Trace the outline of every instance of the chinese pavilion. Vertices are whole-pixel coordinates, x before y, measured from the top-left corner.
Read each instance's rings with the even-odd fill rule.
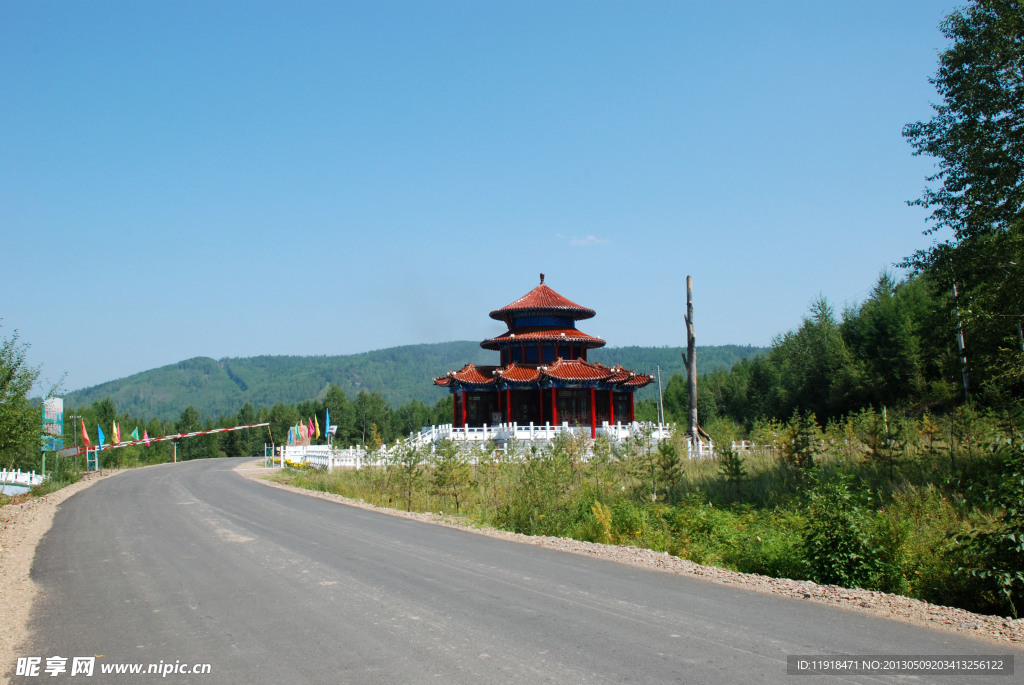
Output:
[[[590,425],[592,437],[596,437],[597,426],[606,421],[610,424],[632,422],[634,418],[634,392],[652,382],[653,377],[616,366],[609,367],[587,361],[588,350],[605,346],[604,340],[578,330],[575,322],[595,316],[595,311],[572,302],[546,285],[542,272],[539,285],[519,299],[490,313],[491,318],[504,322],[508,329],[503,335],[481,342],[481,348],[500,352],[499,366],[480,366],[470,363],[461,369],[434,379],[436,385],[447,388],[453,394],[453,427],[464,427],[515,423]]]

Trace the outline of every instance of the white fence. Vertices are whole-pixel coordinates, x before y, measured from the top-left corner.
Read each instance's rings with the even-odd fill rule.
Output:
[[[20,470],[12,470],[2,469],[0,472],[0,493],[7,494],[22,494],[32,487],[43,483],[46,477],[33,471],[29,472],[24,472]]]
[[[466,450],[474,445],[482,447],[487,443],[493,444],[496,450],[501,451],[513,440],[521,443],[546,445],[563,436],[590,441],[591,430],[589,426],[569,426],[567,422],[560,425],[542,425],[510,423],[478,427],[455,427],[450,424],[425,427],[418,434],[412,433],[407,440],[372,451],[363,446],[340,449],[325,445],[293,446],[278,446],[276,456],[287,462],[305,464],[330,471],[336,468],[360,468],[364,465],[385,462],[398,455],[399,450],[416,449],[433,451],[441,441],[450,440]],[[614,443],[621,443],[629,439],[651,441],[652,445],[670,438],[676,429],[674,424],[621,423],[611,424],[604,422],[596,431],[599,436],[606,436]],[[707,459],[716,457],[711,441],[698,440],[687,443],[687,458],[692,459]]]
[[[545,442],[552,441],[560,436],[587,437],[591,436],[591,428],[587,426],[570,426],[567,422],[555,425],[548,423],[537,425],[531,422],[523,425],[513,422],[481,427],[455,427],[451,424],[425,427],[417,434],[410,434],[410,440],[419,445],[435,444],[447,439],[455,442],[474,441],[495,441],[501,443],[511,440],[534,442],[539,441]],[[617,442],[647,434],[651,439],[658,441],[669,438],[675,431],[675,424],[652,424],[636,422],[624,424],[620,422],[611,425],[606,421],[595,430],[598,436],[604,435]]]

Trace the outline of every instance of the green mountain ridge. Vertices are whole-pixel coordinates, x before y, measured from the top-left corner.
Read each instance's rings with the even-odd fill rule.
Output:
[[[257,407],[269,407],[279,403],[292,404],[323,397],[333,383],[353,399],[360,391],[377,391],[395,408],[416,399],[431,406],[447,394],[432,384],[432,379],[471,362],[480,365],[497,363],[497,353],[481,349],[477,341],[455,341],[442,343],[408,345],[349,355],[326,356],[266,356],[214,359],[201,356],[68,393],[64,400],[68,407],[83,407],[110,397],[119,411],[146,418],[177,419],[186,406],[194,406],[206,417],[235,414],[246,401]],[[640,372],[654,373],[660,364],[663,384],[675,373],[685,373],[679,347],[629,347],[590,350],[588,359],[608,365],[617,364]],[[730,345],[698,347],[699,373],[728,367],[745,357],[762,353],[768,348]],[[654,384],[641,391],[640,397],[655,396],[658,387]]]

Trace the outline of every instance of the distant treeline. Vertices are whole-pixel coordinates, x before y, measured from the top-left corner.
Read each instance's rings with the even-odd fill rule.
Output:
[[[377,392],[394,411],[416,400],[429,407],[444,398],[446,391],[433,385],[432,379],[469,363],[496,364],[497,353],[481,349],[478,342],[459,341],[446,343],[411,345],[353,355],[300,357],[272,356],[221,359],[195,358],[64,395],[67,406],[83,407],[110,398],[122,412],[174,422],[186,406],[196,407],[205,418],[233,415],[247,402],[255,407],[271,407],[278,404],[294,405],[311,400],[323,401],[331,387],[338,387],[353,399],[361,392]],[[660,364],[663,377],[683,371],[679,347],[626,347],[592,350],[589,358],[600,363],[621,365],[644,373],[653,373]],[[765,348],[731,345],[698,348],[701,372],[729,368],[742,358],[764,352]],[[643,390],[640,397],[656,397],[656,387]]]
[[[925,274],[898,282],[888,273],[882,273],[866,302],[846,309],[838,316],[824,297],[813,302],[800,327],[777,338],[767,353],[742,359],[728,370],[716,370],[702,375],[698,388],[698,407],[702,425],[723,437],[748,432],[758,420],[788,420],[798,414],[811,414],[821,425],[870,407],[916,416],[947,412],[965,400],[962,367],[956,339],[956,309],[951,294],[943,291]],[[1019,382],[1008,381],[987,361],[995,355],[985,347],[994,343],[967,335],[967,368],[972,400],[998,407],[1023,394]],[[664,390],[664,411],[669,420],[684,421],[689,407],[685,375],[671,377]],[[638,416],[653,419],[658,409],[652,400],[638,407]]]

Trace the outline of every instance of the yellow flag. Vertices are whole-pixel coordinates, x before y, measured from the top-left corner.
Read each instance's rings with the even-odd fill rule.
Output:
[[[318,438],[321,436],[321,433],[318,421],[318,419],[315,414],[314,416],[315,430],[315,437]]]

